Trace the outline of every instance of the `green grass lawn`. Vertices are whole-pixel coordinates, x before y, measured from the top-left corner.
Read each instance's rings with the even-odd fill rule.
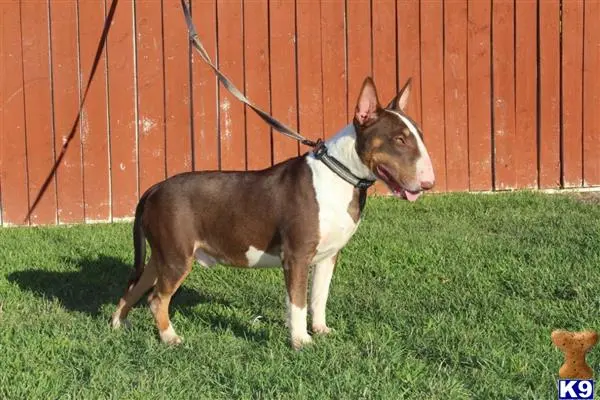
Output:
[[[600,329],[600,205],[578,201],[569,196],[520,193],[496,195],[428,195],[413,204],[389,198],[370,199],[359,231],[343,251],[334,276],[328,310],[328,322],[337,332],[327,337],[318,337],[313,345],[299,353],[291,350],[284,322],[284,288],[281,270],[203,269],[197,265],[172,302],[171,315],[176,328],[186,341],[180,348],[170,348],[160,344],[150,312],[144,302],[130,313],[131,331],[112,331],[107,323],[129,275],[133,256],[129,224],[16,229],[0,229],[0,398],[16,399],[183,398],[242,398],[531,399],[556,399],[556,376],[564,357],[549,341],[552,329]],[[586,358],[598,374],[600,344]]]

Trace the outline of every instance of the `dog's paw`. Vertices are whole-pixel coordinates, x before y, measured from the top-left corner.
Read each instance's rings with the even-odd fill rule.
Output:
[[[322,335],[326,335],[332,333],[334,330],[331,328],[325,325],[313,325],[312,328],[313,333],[315,334]]]
[[[175,346],[179,345],[183,343],[183,338],[177,335],[176,335],[165,338],[161,337],[162,342],[170,346]]]
[[[127,329],[131,328],[131,324],[128,319],[122,319],[117,316],[113,316],[111,320],[111,327],[114,329],[118,329],[123,328]]]
[[[306,334],[295,336],[293,336],[291,340],[293,349],[296,350],[301,350],[303,347],[312,343],[312,338],[308,333],[304,333]]]
[[[172,326],[173,325],[169,325],[169,327],[163,331],[160,332],[160,337],[162,342],[168,345],[172,345],[175,346],[180,344],[183,343],[183,338],[177,335],[175,331]]]

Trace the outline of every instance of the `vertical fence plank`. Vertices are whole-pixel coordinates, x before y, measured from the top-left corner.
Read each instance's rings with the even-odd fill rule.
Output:
[[[351,120],[354,116],[356,103],[364,79],[372,74],[371,15],[370,2],[363,0],[347,0],[346,5],[347,25],[346,23],[347,35],[347,45],[348,85],[348,115]]]
[[[418,0],[408,0],[397,3],[397,16],[396,20],[398,37],[397,42],[398,68],[398,89],[402,88],[409,78],[412,80],[410,98],[406,113],[418,123],[422,124],[421,107],[421,94],[420,39],[420,9]],[[425,131],[423,135],[428,135]]]
[[[514,61],[514,2],[510,0],[493,0],[492,45],[493,65],[494,137],[495,174],[495,188],[501,190],[516,188],[516,175],[514,166],[515,120]]]
[[[52,109],[48,30],[49,19],[47,2],[41,3],[23,2],[21,6],[22,23],[23,85],[25,104],[26,129],[27,145],[27,158],[29,182],[29,197],[32,201],[40,194],[54,162],[54,146],[52,120]],[[31,215],[31,224],[48,224],[56,222],[56,189],[53,177]]]
[[[539,44],[540,58],[539,63],[540,67],[540,113],[539,140],[540,144],[539,155],[539,184],[541,188],[555,188],[560,186],[560,40],[559,36],[560,10],[559,0],[545,0],[539,2]]]
[[[111,159],[111,202],[113,218],[123,218],[133,215],[138,197],[136,121],[136,99],[134,51],[133,10],[133,0],[119,0],[107,41],[108,66],[109,70],[109,106],[111,141],[110,145]],[[114,4],[114,0],[107,0],[107,8]]]
[[[447,191],[463,191],[469,189],[468,119],[467,100],[467,0],[446,2],[444,8],[444,88],[446,139],[446,155]]]
[[[165,139],[166,175],[170,176],[183,172],[190,171],[192,167],[191,114],[190,83],[189,44],[187,28],[182,19],[181,5],[179,1],[167,0],[163,2],[163,36],[165,87]]]
[[[85,217],[87,221],[106,221],[110,217],[108,137],[107,110],[107,89],[105,49],[101,49],[93,77],[92,72],[101,40],[105,16],[104,2],[93,1],[79,3],[79,30],[80,52],[81,82],[82,95],[89,83],[89,91],[82,112],[80,124],[81,139],[83,147],[83,156]]]
[[[395,18],[397,38],[396,39],[397,44],[396,53],[398,62],[397,63],[397,90],[401,89],[410,78],[411,80],[411,91],[408,104],[405,112],[420,125],[422,125],[421,81],[420,54],[421,48],[420,37],[421,21],[419,0],[408,0],[406,1],[396,2],[396,18]],[[431,150],[430,141],[430,137],[427,132],[424,132],[424,138],[427,148]]]
[[[5,77],[0,76],[0,226],[3,226],[2,195],[2,190],[3,162],[2,162],[4,154],[3,150],[4,142],[4,130],[6,127],[4,117],[4,106],[8,96],[5,94]],[[9,55],[5,53],[5,44],[3,39],[5,36],[5,32],[0,28],[0,52],[0,65],[4,66]],[[4,20],[8,10],[0,2],[0,25],[1,26],[5,25]],[[7,72],[4,69],[3,72]]]
[[[244,0],[244,62],[246,95],[262,109],[269,112],[270,108],[269,51],[268,20],[268,0],[250,1]],[[247,164],[249,170],[257,170],[271,166],[271,135],[269,126],[251,110],[246,109]]]
[[[427,146],[432,162],[436,179],[435,192],[442,192],[446,190],[446,170],[445,151],[446,145],[444,123],[444,81],[443,40],[444,36],[443,27],[443,4],[441,0],[421,2],[421,33],[420,37],[421,45],[422,118],[422,126]]]
[[[582,158],[583,144],[583,76],[582,72],[583,66],[583,12],[584,6],[582,0],[574,0],[562,2],[562,133],[563,183],[565,187],[582,187],[583,162]]]
[[[23,224],[28,211],[29,198],[27,168],[25,124],[25,103],[23,89],[23,69],[20,6],[19,2],[0,2],[1,21],[0,26],[0,63],[2,70],[0,77],[0,134],[1,164],[0,177],[2,185],[2,218],[3,224]]]
[[[143,194],[150,186],[164,179],[166,175],[164,119],[164,91],[163,68],[162,33],[161,9],[156,2],[147,0],[135,2],[137,62],[138,119],[138,148],[139,194]]]
[[[386,0],[372,2],[372,20],[373,72],[373,77],[377,85],[378,94],[383,106],[387,105],[394,97],[397,92],[397,73],[396,30],[396,9],[394,1]]]
[[[324,137],[329,137],[347,125],[350,119],[347,113],[348,103],[346,88],[345,49],[345,5],[343,1],[326,1],[321,3],[322,70],[323,100],[323,129]]]
[[[193,134],[194,170],[217,170],[219,166],[218,119],[217,100],[218,82],[212,70],[205,64],[197,53],[193,49],[192,66]],[[192,16],[202,42],[211,59],[216,62],[217,49],[216,30],[216,5],[215,0],[193,0],[191,4]]]
[[[600,185],[600,113],[599,109],[600,101],[600,79],[598,79],[598,71],[600,71],[600,23],[600,2],[596,1],[585,1],[584,12],[584,68],[583,73],[584,85],[584,119],[583,123],[584,139],[583,159],[584,165],[584,186]]]
[[[271,106],[273,116],[292,128],[297,127],[296,54],[295,37],[296,31],[294,2],[283,0],[273,0],[269,2],[270,30],[271,89]],[[273,159],[276,163],[298,154],[298,145],[295,141],[273,131]]]
[[[516,134],[518,138],[518,145],[514,147],[514,165],[516,177],[516,187],[521,188],[536,188],[538,183],[537,102],[537,54],[535,50],[537,45],[537,3],[533,1],[517,1],[515,5],[516,9],[516,20],[515,33],[516,37],[515,60],[515,118]]]
[[[242,24],[243,20],[241,0],[217,2],[218,28],[218,57],[220,70],[240,88],[244,88],[243,53],[243,35]],[[244,106],[221,85],[219,89],[220,131],[220,146],[221,170],[243,170],[246,166],[246,142],[244,129],[245,125]]]
[[[81,158],[81,141],[78,133],[79,123],[76,124],[79,107],[79,71],[77,53],[77,1],[71,1],[51,2],[51,35],[52,69],[55,141],[55,153],[59,155],[72,132],[74,133],[56,174],[58,218],[59,223],[72,223],[83,222],[84,218],[82,169]]]
[[[469,188],[473,191],[483,191],[492,189],[491,140],[492,131],[491,126],[491,67],[490,63],[491,53],[491,0],[468,0],[468,47],[467,64],[468,78],[467,82],[468,88],[468,98]]]
[[[323,138],[323,117],[322,73],[321,50],[321,25],[320,6],[319,2],[307,0],[298,0],[296,4],[297,22],[298,98],[299,130],[303,136],[312,139]],[[301,146],[301,152],[307,151],[307,147]]]
[[[4,130],[6,127],[4,117],[4,105],[7,98],[5,91],[5,77],[0,76],[0,226],[3,226],[2,197],[2,192],[3,158]],[[0,49],[0,65],[4,66],[9,55],[5,53],[5,44],[3,40],[5,33],[0,27]],[[8,10],[0,3],[0,26],[5,25],[4,20]]]
[[[360,90],[365,78],[372,75],[372,46],[371,5],[370,1],[360,0],[347,0],[346,5],[347,61],[347,97],[348,115],[349,119],[353,119],[355,114],[355,109]],[[381,193],[386,191],[386,187],[381,182],[377,182],[375,186],[371,189],[370,193],[377,192]],[[379,86],[383,87],[385,82],[381,82]],[[381,95],[379,95],[379,100],[383,102]]]
[[[396,6],[394,1],[382,0],[372,2],[372,54],[373,77],[377,86],[379,99],[383,106],[387,105],[394,97],[397,92],[397,70],[396,35]],[[380,193],[390,193],[384,182],[378,181],[375,186],[375,192]]]

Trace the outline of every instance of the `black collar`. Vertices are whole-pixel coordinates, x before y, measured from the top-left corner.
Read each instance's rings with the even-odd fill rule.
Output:
[[[322,162],[331,170],[340,177],[355,187],[361,189],[367,189],[375,183],[375,180],[366,179],[360,178],[355,175],[337,159],[328,154],[326,145],[322,140],[318,140],[317,144],[313,151],[314,157]]]

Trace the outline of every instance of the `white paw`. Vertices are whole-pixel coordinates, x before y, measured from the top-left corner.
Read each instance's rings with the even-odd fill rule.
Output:
[[[303,348],[303,347],[312,343],[312,339],[310,335],[308,333],[304,333],[304,334],[292,336],[292,346],[295,350],[299,350]]]
[[[131,328],[131,323],[126,319],[122,319],[117,316],[113,316],[111,321],[111,325],[113,329],[119,329],[123,327],[123,328],[127,329]]]
[[[160,337],[163,343],[164,343],[168,345],[178,345],[182,343],[183,342],[183,338],[177,335],[174,330],[171,324],[169,327],[160,333]]]
[[[319,324],[317,325],[313,325],[312,328],[313,333],[322,335],[326,335],[332,332],[333,330],[324,324]]]
[[[168,345],[172,345],[175,346],[179,345],[183,342],[183,338],[177,335],[169,336],[165,336],[161,335],[161,338],[162,342]]]

